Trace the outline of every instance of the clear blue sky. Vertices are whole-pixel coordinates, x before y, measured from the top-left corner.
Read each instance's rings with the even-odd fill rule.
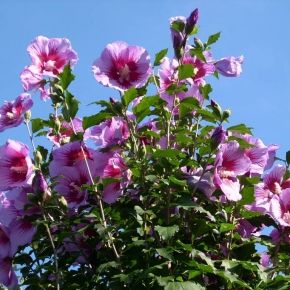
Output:
[[[195,7],[200,9],[200,37],[205,40],[208,35],[220,31],[222,35],[220,41],[214,45],[213,53],[217,59],[224,56],[244,54],[245,58],[244,71],[241,77],[236,79],[222,78],[217,82],[213,82],[214,91],[212,95],[223,107],[232,109],[232,124],[243,122],[253,127],[255,135],[263,140],[266,144],[275,143],[280,145],[279,155],[283,157],[285,152],[290,148],[290,82],[290,32],[290,0],[284,0],[181,0],[105,0],[52,0],[48,1],[34,0],[2,0],[0,11],[0,29],[1,33],[0,60],[1,67],[0,90],[0,102],[15,99],[22,90],[19,75],[25,65],[29,64],[30,60],[26,52],[27,46],[36,35],[43,35],[50,37],[68,37],[79,56],[79,61],[75,69],[77,77],[72,88],[73,93],[82,101],[81,116],[93,113],[96,108],[83,106],[95,100],[117,95],[115,91],[99,86],[94,79],[91,70],[92,63],[99,55],[106,44],[118,40],[123,40],[129,43],[144,46],[154,58],[154,53],[166,47],[171,47],[168,19],[172,16],[182,15],[187,16]],[[8,137],[28,143],[28,139],[25,135],[24,128],[14,128],[0,134],[0,144],[3,144]],[[34,97],[33,117],[46,116],[50,109],[49,102],[43,103],[38,97]]]

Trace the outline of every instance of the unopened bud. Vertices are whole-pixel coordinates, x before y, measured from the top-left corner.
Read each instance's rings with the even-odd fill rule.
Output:
[[[186,20],[185,31],[185,32],[187,35],[191,33],[192,32],[194,28],[197,23],[199,14],[198,9],[195,9]]]
[[[203,49],[204,48],[204,44],[203,43],[200,39],[195,37],[194,40],[194,42],[195,46]]]
[[[46,200],[46,198],[51,194],[48,194],[48,186],[46,181],[41,171],[37,170],[35,173],[35,175],[32,181],[32,186],[33,192],[41,198],[41,200]]]
[[[31,111],[29,110],[24,113],[24,117],[26,121],[30,121],[31,117]]]
[[[34,154],[36,164],[41,164],[43,160],[42,153],[41,155],[40,151],[37,150]]]
[[[226,131],[222,128],[224,127],[220,126],[216,128],[215,129],[211,136],[211,147],[212,149],[216,149],[221,143],[223,143],[226,137]]]
[[[60,118],[55,118],[54,123],[54,128],[57,133],[59,133],[59,132],[61,128],[61,123],[59,119]]]
[[[231,112],[228,108],[227,110],[224,110],[223,114],[222,119],[225,120],[228,118],[229,118],[230,114],[231,116]]]
[[[67,204],[68,206],[66,199],[65,200],[64,196],[62,196],[59,198],[59,202],[62,207],[67,208]]]

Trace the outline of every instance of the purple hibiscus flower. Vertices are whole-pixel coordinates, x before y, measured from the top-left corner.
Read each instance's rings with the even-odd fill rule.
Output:
[[[0,109],[0,132],[1,132],[9,128],[18,126],[19,125],[23,122],[24,118],[24,113],[29,110],[32,106],[33,102],[30,95],[26,93],[24,93],[20,95],[14,101],[6,102],[4,104]]]
[[[133,87],[142,87],[146,82],[151,73],[150,59],[148,54],[145,49],[139,46],[131,46],[124,42],[115,42],[107,45],[100,57],[93,64],[93,72],[96,80],[105,86],[108,86],[123,91]]]
[[[224,76],[229,77],[235,77],[239,76],[242,72],[242,64],[244,60],[244,58],[243,56],[235,57],[232,56],[230,57],[223,58],[215,62],[215,67],[218,72]]]

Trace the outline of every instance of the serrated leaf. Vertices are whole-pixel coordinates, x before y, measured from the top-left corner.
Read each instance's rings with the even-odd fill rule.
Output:
[[[173,225],[175,226],[162,227],[164,226],[155,226],[155,230],[157,231],[159,235],[163,240],[167,240],[171,238],[177,233],[179,229],[178,225]]]
[[[230,231],[234,229],[235,227],[233,224],[229,223],[221,223],[219,231],[221,232],[221,233]]]
[[[193,65],[191,64],[181,64],[178,68],[178,74],[179,80],[183,80],[184,79],[193,77],[194,73]]]
[[[166,285],[164,289],[167,290],[203,290],[207,289],[205,288],[199,284],[188,281],[184,281],[186,282],[170,282]]]
[[[173,250],[169,248],[157,248],[156,250],[158,254],[164,258],[168,259],[169,260],[173,260],[172,255]]]
[[[232,126],[227,129],[228,131],[232,131],[244,134],[252,134],[251,129],[253,128],[248,127],[244,124],[237,124],[239,125]]]
[[[212,35],[210,35],[207,42],[207,46],[208,46],[215,43],[216,42],[217,42],[220,37],[221,33],[222,32],[217,32],[219,33],[216,33]]]
[[[112,114],[104,111],[102,111],[97,114],[91,116],[85,117],[83,118],[82,125],[84,130],[86,130],[88,128],[99,124],[107,119],[111,118],[112,116]]]
[[[125,92],[123,97],[125,102],[125,105],[128,106],[128,104],[138,96],[138,92],[136,88],[133,87],[129,89]]]
[[[31,119],[31,127],[32,133],[38,132],[40,130],[44,128],[44,124],[42,119],[38,118],[34,118],[36,119]]]
[[[156,53],[154,62],[154,66],[160,65],[160,63],[161,63],[163,59],[166,55],[168,51],[168,49],[164,49],[162,50],[157,53]]]
[[[78,106],[79,102],[72,94],[67,91],[65,93],[65,104],[62,109],[62,113],[65,120],[68,122],[75,117],[78,111]]]
[[[67,88],[70,84],[75,78],[75,77],[72,73],[72,71],[70,66],[69,64],[65,66],[63,70],[59,75],[60,83],[63,89],[66,90]]]

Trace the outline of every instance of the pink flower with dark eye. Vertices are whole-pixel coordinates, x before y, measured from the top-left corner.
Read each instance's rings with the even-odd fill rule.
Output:
[[[150,59],[148,54],[145,49],[139,46],[131,46],[124,42],[113,42],[115,43],[108,44],[100,56],[93,64],[93,72],[96,80],[105,86],[112,87],[122,91],[126,90],[132,87],[142,87],[147,81],[151,73]]]
[[[201,60],[195,56],[191,56],[190,51],[190,49],[193,47],[187,46],[186,49],[182,62],[184,64],[191,64],[193,67],[193,71],[194,73],[192,77],[192,80],[188,79],[189,81],[193,81],[194,83],[198,85],[203,84],[205,83],[204,78],[209,75],[212,75],[215,71],[215,66],[211,63],[213,59],[211,53],[207,51],[205,52],[204,53],[204,57],[206,61]]]
[[[19,125],[23,122],[24,118],[24,113],[29,110],[32,106],[33,102],[29,94],[25,93],[23,93],[17,97],[15,101],[7,102],[5,102],[3,106],[0,109],[0,132],[1,132],[9,128],[18,126]]]
[[[220,145],[220,149],[216,157],[215,163],[214,178],[215,185],[220,188],[229,201],[239,201],[242,197],[240,193],[240,184],[237,176],[245,174],[249,169],[251,162],[249,158],[245,155],[243,150],[239,146],[238,142],[234,141],[224,144]]]
[[[32,63],[38,70],[42,75],[47,76],[54,77],[58,75],[68,63],[72,67],[76,63],[78,58],[76,52],[72,49],[71,44],[69,40],[65,38],[49,38],[42,36],[37,36],[28,47],[27,50],[32,59]]]
[[[244,60],[244,57],[242,56],[238,56],[240,57],[229,57],[223,58],[218,61],[215,63],[215,67],[218,72],[224,76],[229,77],[235,77],[239,76],[242,72],[242,64]]]
[[[250,159],[252,164],[251,164],[249,172],[252,175],[259,175],[263,174],[264,170],[270,169],[274,163],[274,159],[276,151],[279,147],[276,145],[271,145],[267,146],[263,143],[261,139],[256,138],[249,134],[243,134],[245,135],[237,134],[233,134],[236,136],[244,140],[253,146],[245,149],[245,155]]]
[[[13,187],[21,186],[27,184],[28,181],[32,174],[33,166],[31,159],[29,156],[29,150],[27,146],[19,142],[11,140],[8,140],[5,145],[0,147],[0,190],[8,190]]]
[[[73,167],[79,165],[85,167],[85,158],[86,158],[90,167],[93,166],[93,162],[92,158],[93,154],[92,150],[82,145],[82,143],[78,141],[73,141],[75,142],[68,143],[60,147],[55,149],[52,153],[53,159],[49,166],[49,172],[52,177],[59,175],[64,174],[64,167]]]
[[[271,171],[263,177],[263,182],[259,183],[255,185],[255,201],[252,205],[247,205],[246,208],[251,210],[269,214],[271,212],[271,208],[276,208],[279,203],[279,197],[286,188],[289,192],[290,186],[290,178],[286,180],[283,180],[286,170],[285,166],[280,165],[276,165]]]
[[[76,166],[72,167],[68,167],[62,168],[66,170],[64,170],[63,174],[59,175],[56,180],[57,184],[54,188],[60,195],[64,196],[70,208],[76,208],[82,205],[86,204],[87,194],[87,190],[81,187],[86,184],[92,184],[87,170],[84,166]]]
[[[89,129],[85,132],[84,139],[90,139],[94,140],[96,145],[98,146],[105,147],[109,146],[120,145],[124,140],[128,139],[129,135],[129,129],[127,123],[123,118],[119,117],[114,117],[110,119],[109,119],[102,123]]]

